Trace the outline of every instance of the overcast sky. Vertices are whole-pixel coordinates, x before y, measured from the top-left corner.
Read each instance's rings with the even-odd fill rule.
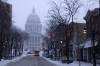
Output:
[[[13,8],[13,20],[15,21],[14,24],[19,27],[19,28],[24,29],[27,18],[32,12],[32,9],[35,8],[36,12],[39,16],[41,20],[42,24],[45,24],[46,18],[48,11],[48,10],[50,7],[50,1],[52,0],[9,0],[9,3],[11,3]],[[80,13],[76,14],[79,16],[76,18],[79,18],[75,21],[80,22],[85,22],[83,19],[84,15],[85,17],[86,12],[88,9],[88,8],[92,9],[98,7],[99,5],[96,1],[95,3],[96,0],[93,1],[95,2],[89,2],[92,0],[81,0],[83,4],[84,7],[79,10],[81,10]]]

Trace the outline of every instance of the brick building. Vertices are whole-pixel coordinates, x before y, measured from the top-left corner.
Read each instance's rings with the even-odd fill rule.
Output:
[[[8,33],[10,30],[11,25],[12,21],[12,5],[7,3],[8,2],[4,2],[3,0],[0,0],[0,59],[4,56],[8,56],[8,55],[3,53],[6,51],[7,53],[8,49],[3,47],[4,46],[4,42],[7,41],[7,37]]]
[[[99,59],[100,59],[100,51],[97,50],[100,50],[100,8],[95,8],[95,9],[91,11],[89,10],[86,15],[84,19],[86,20],[87,34],[87,38],[91,40],[93,39],[93,32],[94,34],[95,48],[96,56],[97,61]],[[86,48],[89,50],[91,50],[91,55],[92,55],[92,48],[93,46],[91,42],[91,46]],[[89,62],[93,62],[90,60],[94,57],[93,56],[88,55],[87,57],[91,59],[88,59],[91,61]],[[96,61],[98,62],[96,63],[100,63],[100,62]],[[87,59],[86,61],[88,61]],[[90,58],[90,57],[91,57],[92,58]]]

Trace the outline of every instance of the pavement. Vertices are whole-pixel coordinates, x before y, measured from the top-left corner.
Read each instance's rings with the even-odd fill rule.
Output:
[[[41,57],[37,56],[29,55],[31,56],[27,56],[19,60],[20,61],[12,62],[8,63],[7,66],[57,66],[55,65],[54,64],[49,62]]]

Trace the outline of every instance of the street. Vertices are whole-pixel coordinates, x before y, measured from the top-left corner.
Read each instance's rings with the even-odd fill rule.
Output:
[[[100,66],[100,19],[100,0],[53,0],[0,0],[0,66]]]
[[[12,62],[7,64],[7,66],[57,66],[53,64],[40,57],[36,56],[29,55],[31,56],[27,56],[16,62]]]

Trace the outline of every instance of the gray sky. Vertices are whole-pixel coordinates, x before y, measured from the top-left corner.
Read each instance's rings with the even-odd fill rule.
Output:
[[[41,20],[42,23],[43,21],[44,23],[45,19],[48,9],[49,5],[48,4],[49,0],[9,0],[9,1],[13,6],[13,21],[14,19],[15,23],[13,23],[22,29],[24,29],[24,26],[26,22],[28,16],[32,13],[32,9],[35,8],[36,12],[39,16]]]
[[[48,11],[48,10],[50,7],[50,1],[52,0],[9,0],[9,3],[11,3],[13,7],[13,20],[16,22],[14,24],[19,27],[19,28],[24,29],[27,18],[31,13],[33,8],[35,8],[36,12],[39,16],[41,20],[42,24],[45,24],[46,18]],[[82,8],[80,9],[81,11],[77,14],[78,16],[76,20],[78,22],[85,22],[83,19],[84,15],[85,17],[86,12],[88,9],[88,8],[92,9],[99,6],[97,2],[95,1],[97,0],[92,1],[94,2],[89,2],[92,0],[81,0],[83,4]]]

